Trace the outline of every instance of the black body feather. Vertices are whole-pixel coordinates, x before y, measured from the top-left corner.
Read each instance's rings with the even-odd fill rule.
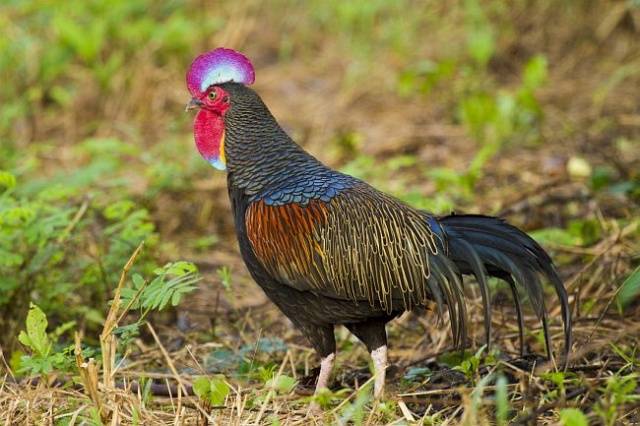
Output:
[[[329,169],[292,141],[281,128],[254,91],[238,83],[225,83],[220,86],[230,94],[231,106],[225,118],[225,149],[227,160],[229,190],[241,252],[249,271],[268,296],[301,331],[323,357],[335,351],[334,325],[344,324],[372,350],[386,343],[385,323],[404,312],[435,300],[440,312],[446,307],[449,311],[454,340],[458,344],[464,344],[467,336],[465,296],[462,275],[475,275],[483,298],[487,343],[491,338],[490,303],[487,275],[506,280],[512,289],[522,341],[523,322],[518,287],[526,292],[538,317],[542,319],[548,350],[550,346],[541,276],[552,282],[562,307],[566,351],[571,345],[571,320],[566,292],[549,257],[540,246],[523,232],[499,219],[483,216],[463,215],[438,218],[416,210],[356,179]]]

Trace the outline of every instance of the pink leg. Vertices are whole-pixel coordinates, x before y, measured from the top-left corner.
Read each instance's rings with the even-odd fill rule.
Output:
[[[316,395],[322,387],[327,389],[335,358],[335,352],[326,357],[321,360],[320,366],[320,370],[315,391]]]
[[[371,352],[371,356],[373,361],[374,367],[374,395],[375,399],[379,399],[383,396],[385,382],[387,363],[387,346],[383,345],[376,349]]]
[[[321,359],[320,366],[320,370],[315,390],[316,396],[322,388],[328,388],[329,381],[332,370],[334,363],[335,357],[335,353],[331,353],[331,354]],[[309,407],[311,412],[317,414],[321,412],[320,406],[314,401]]]

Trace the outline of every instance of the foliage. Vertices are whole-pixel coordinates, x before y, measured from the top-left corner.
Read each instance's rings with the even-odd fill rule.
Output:
[[[446,353],[441,354],[437,360],[449,366],[454,370],[458,371],[465,375],[469,380],[474,381],[478,375],[480,365],[491,365],[496,363],[498,352],[493,350],[485,354],[486,350],[486,345],[483,345],[474,352],[470,352],[465,350]]]
[[[580,409],[574,408],[565,408],[560,411],[560,420],[564,426],[588,426],[589,424],[588,420],[586,416]]]
[[[605,425],[609,426],[615,424],[620,415],[619,409],[625,404],[632,402],[636,403],[640,400],[640,396],[636,391],[638,385],[637,374],[624,375],[616,374],[607,379],[606,384],[603,390],[604,395],[595,406],[594,410],[600,417]]]
[[[341,411],[340,424],[347,424],[352,423],[355,425],[362,425],[366,414],[365,406],[371,399],[371,383],[369,383],[357,390],[355,400],[346,405],[344,409]]]
[[[196,288],[194,284],[201,278],[197,274],[197,268],[193,263],[184,261],[170,262],[161,268],[156,268],[153,272],[155,276],[148,284],[139,274],[134,274],[132,277],[133,286],[123,289],[121,297],[124,304],[130,304],[131,309],[139,309],[143,311],[142,317],[152,310],[163,310],[170,302],[172,306],[177,306],[184,295],[192,291]]]
[[[133,281],[137,289],[127,288],[123,289],[120,303],[125,306],[124,313],[132,309],[140,309],[141,313],[136,322],[118,328],[115,333],[125,337],[123,343],[127,345],[130,337],[138,333],[138,329],[152,309],[158,311],[165,309],[170,300],[172,306],[176,306],[184,295],[196,288],[192,284],[198,281],[197,268],[191,263],[183,261],[169,263],[154,271],[155,277],[148,286],[140,275],[135,275]],[[21,357],[18,372],[29,375],[38,374],[46,375],[54,371],[61,372],[69,372],[75,370],[75,360],[73,352],[73,346],[62,346],[57,344],[58,339],[66,332],[75,327],[76,323],[72,321],[61,325],[54,330],[51,334],[47,334],[48,320],[44,312],[36,305],[32,303],[26,318],[26,330],[21,331],[18,337],[19,342],[31,351],[31,355],[25,355]],[[95,352],[90,348],[84,348],[83,357],[88,357]]]
[[[266,386],[273,389],[279,394],[287,394],[291,393],[297,384],[297,382],[294,378],[287,375],[279,374],[281,375],[276,375],[271,379],[266,382]]]
[[[26,331],[21,331],[17,339],[32,352],[31,356],[23,356],[21,360],[20,371],[32,374],[49,374],[54,368],[60,369],[65,360],[62,352],[52,354],[52,343],[46,332],[48,324],[46,316],[37,305],[31,304],[26,320]]]
[[[155,247],[157,236],[147,210],[128,200],[120,200],[112,203],[98,190],[92,189],[95,196],[80,197],[87,187],[101,178],[110,160],[102,158],[95,161],[80,176],[61,175],[45,186],[35,182],[25,185],[18,184],[0,194],[0,284],[0,310],[4,313],[0,321],[10,330],[23,321],[30,299],[61,322],[81,319],[90,326],[101,321],[101,307],[108,299],[110,290],[117,281],[118,274],[134,246],[144,239],[150,248]],[[147,271],[155,266],[147,256],[136,268],[141,271]],[[4,340],[10,346],[10,340]]]
[[[18,337],[19,341],[24,345],[28,347],[37,355],[45,358],[49,353],[51,349],[51,344],[46,333],[46,329],[48,324],[45,314],[35,305],[31,304],[31,306],[26,321],[26,331],[21,331]]]
[[[218,276],[220,279],[221,283],[225,289],[225,290],[230,291],[232,287],[231,274],[231,272],[228,266],[221,266],[217,271]]]
[[[202,377],[197,378],[193,383],[193,389],[197,396],[202,400],[207,402],[213,406],[219,406],[223,404],[230,391],[230,388],[223,375],[218,375],[210,378]]]
[[[635,300],[640,293],[640,265],[627,277],[621,285],[619,289],[618,293],[616,297],[616,301],[621,308],[627,306],[634,300]]]
[[[0,22],[6,30],[0,44],[0,75],[4,81],[13,81],[0,87],[0,97],[7,101],[0,115],[0,135],[8,135],[13,123],[41,110],[42,105],[53,111],[73,107],[79,95],[95,89],[103,100],[119,92],[120,87],[129,85],[140,75],[135,72],[125,72],[127,65],[135,62],[140,53],[139,46],[154,46],[145,52],[145,61],[158,67],[181,58],[184,63],[190,59],[193,47],[203,34],[209,34],[222,26],[221,19],[206,19],[194,12],[194,6],[183,0],[160,5],[148,0],[129,1],[125,0],[108,1],[92,0],[76,4],[61,2],[42,2],[37,0],[11,1],[2,7]],[[7,142],[13,145],[13,141],[3,136],[2,147]],[[102,109],[105,103],[101,102],[96,108]]]
[[[498,426],[507,425],[508,418],[510,407],[508,396],[507,380],[504,375],[499,375],[495,382],[496,392],[495,390],[496,410],[496,423]]]

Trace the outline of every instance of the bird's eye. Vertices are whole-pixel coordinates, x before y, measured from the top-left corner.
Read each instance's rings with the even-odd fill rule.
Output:
[[[217,95],[216,91],[211,91],[210,93],[209,91],[208,98],[211,100],[215,100],[217,96]]]

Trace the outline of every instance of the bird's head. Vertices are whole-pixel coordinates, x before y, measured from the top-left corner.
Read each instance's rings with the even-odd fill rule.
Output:
[[[225,136],[224,119],[225,115],[232,105],[231,93],[223,87],[228,83],[253,84],[255,77],[254,68],[249,60],[242,54],[233,50],[224,48],[218,48],[199,56],[193,61],[186,76],[187,87],[192,97],[188,103],[186,109],[199,109],[194,122],[194,136],[197,148],[201,155],[214,167],[225,171],[226,165],[224,146]]]

